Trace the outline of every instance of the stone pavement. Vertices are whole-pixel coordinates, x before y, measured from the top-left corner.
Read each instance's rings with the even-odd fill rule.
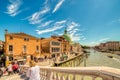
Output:
[[[5,76],[0,77],[0,80],[25,80],[25,76],[22,76],[18,74],[14,74],[9,76],[7,75],[3,75]]]

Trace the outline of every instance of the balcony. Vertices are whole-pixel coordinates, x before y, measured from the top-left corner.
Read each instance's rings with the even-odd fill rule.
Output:
[[[41,80],[120,80],[120,69],[118,69],[107,67],[40,67],[40,72]]]

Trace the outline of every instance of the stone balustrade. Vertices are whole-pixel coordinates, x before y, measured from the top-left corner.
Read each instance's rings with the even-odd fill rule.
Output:
[[[41,80],[120,80],[120,69],[118,69],[107,67],[40,67],[40,72]]]

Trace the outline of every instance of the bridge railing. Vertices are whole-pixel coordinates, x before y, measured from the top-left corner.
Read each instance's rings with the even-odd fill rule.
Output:
[[[40,67],[40,74],[41,80],[120,80],[120,69],[118,69],[107,67]]]

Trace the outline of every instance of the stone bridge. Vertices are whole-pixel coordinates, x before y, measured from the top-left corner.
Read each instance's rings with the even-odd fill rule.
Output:
[[[120,80],[120,69],[113,68],[107,67],[42,67],[44,66],[40,67],[40,72],[41,80]],[[24,67],[24,69],[27,68],[29,67]]]

